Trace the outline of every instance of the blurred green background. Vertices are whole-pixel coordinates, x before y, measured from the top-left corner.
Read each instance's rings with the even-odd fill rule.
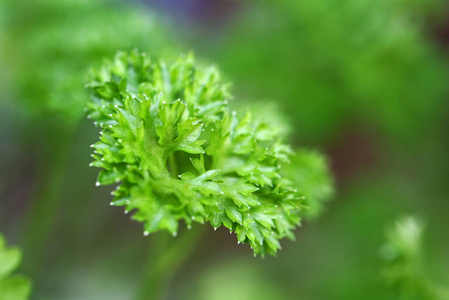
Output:
[[[386,232],[401,216],[412,214],[424,221],[421,275],[413,279],[420,284],[429,281],[444,288],[449,286],[449,162],[448,158],[449,42],[449,4],[441,0],[337,0],[293,1],[167,0],[130,1],[46,0],[25,1],[1,0],[0,5],[0,137],[0,230],[9,242],[24,249],[21,273],[32,278],[34,285],[32,299],[134,299],[139,292],[146,272],[157,262],[158,242],[171,247],[163,232],[143,239],[141,225],[131,221],[119,208],[109,208],[110,189],[94,187],[97,170],[89,168],[91,145],[96,139],[97,131],[83,115],[84,102],[89,98],[83,88],[83,79],[89,68],[99,65],[104,57],[110,57],[118,50],[140,49],[155,57],[171,58],[192,49],[200,61],[216,64],[228,80],[232,81],[235,99],[231,105],[240,110],[251,108],[256,114],[284,127],[295,146],[319,150],[327,154],[336,186],[335,195],[322,211],[296,231],[296,242],[284,241],[277,258],[254,259],[248,246],[237,246],[235,237],[220,229],[215,233],[209,225],[186,261],[166,267],[163,299],[302,299],[306,300],[361,299],[443,299],[419,291],[403,292],[404,285],[394,285],[384,271],[390,267],[380,250],[387,241]]]

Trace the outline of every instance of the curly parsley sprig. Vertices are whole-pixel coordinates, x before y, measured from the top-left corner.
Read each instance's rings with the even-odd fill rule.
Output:
[[[285,237],[294,238],[292,231],[300,222],[299,212],[303,209],[303,199],[283,173],[283,167],[288,161],[293,150],[279,139],[277,131],[265,123],[253,120],[250,113],[241,117],[229,110],[227,103],[231,96],[228,90],[229,85],[221,82],[219,72],[214,68],[197,68],[190,54],[168,63],[147,58],[144,53],[134,51],[130,53],[118,53],[113,61],[107,62],[99,69],[92,71],[87,86],[91,90],[92,99],[87,106],[88,116],[101,128],[100,141],[94,144],[94,162],[90,165],[104,169],[99,173],[97,185],[106,185],[118,183],[111,205],[124,206],[126,212],[134,211],[132,218],[144,223],[144,235],[160,230],[166,230],[176,236],[181,219],[189,229],[193,222],[209,222],[215,229],[222,225],[237,234],[238,243],[249,243],[255,254],[275,254],[280,247],[279,240]]]

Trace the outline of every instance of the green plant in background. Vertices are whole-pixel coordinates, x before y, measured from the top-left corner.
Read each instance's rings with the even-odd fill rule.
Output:
[[[434,284],[426,269],[423,254],[423,237],[424,227],[421,221],[411,216],[400,219],[387,233],[387,242],[381,249],[381,253],[386,265],[383,272],[384,278],[391,288],[395,291],[396,299],[407,300],[443,300],[449,298],[449,290]]]
[[[119,49],[131,49],[135,47],[150,49],[156,55],[162,54],[167,55],[175,51],[175,44],[169,40],[170,35],[164,26],[163,20],[155,16],[150,10],[134,5],[130,6],[113,0],[88,1],[84,0],[39,0],[28,3],[7,0],[3,5],[4,11],[10,12],[3,15],[4,37],[3,50],[7,59],[5,63],[14,79],[13,92],[20,99],[22,112],[35,117],[52,116],[59,122],[58,126],[75,126],[83,114],[82,110],[85,104],[85,92],[80,84],[83,80],[86,70],[106,56],[112,55]]]
[[[0,233],[0,300],[27,300],[31,290],[31,285],[30,281],[26,278],[20,275],[12,274],[19,265],[21,261],[21,253],[19,249],[15,248],[7,248],[5,241],[2,235]]]
[[[291,115],[296,127],[295,135],[306,141],[324,143],[328,142],[346,126],[355,122],[372,126],[389,138],[391,142],[399,144],[412,141],[418,136],[426,139],[444,119],[444,98],[448,93],[447,81],[449,77],[444,56],[439,53],[423,34],[426,19],[437,11],[444,11],[444,1],[439,0],[422,2],[403,0],[383,0],[377,1],[361,0],[275,1],[267,0],[247,3],[219,39],[212,43],[207,42],[202,50],[207,56],[211,53],[222,69],[237,81],[237,93],[245,95],[249,99],[279,99],[282,110]]]
[[[315,151],[307,149],[302,149],[297,151],[291,159],[291,163],[286,166],[287,171],[294,185],[300,187],[301,192],[305,198],[305,203],[307,207],[306,217],[312,219],[318,217],[324,208],[324,203],[330,199],[334,191],[333,180],[329,171],[328,162],[324,156]]]
[[[267,123],[253,120],[248,112],[242,119],[228,109],[227,103],[230,96],[226,84],[221,83],[217,69],[195,68],[192,56],[182,57],[173,62],[153,61],[138,52],[118,54],[114,61],[93,72],[87,85],[92,93],[92,101],[88,105],[88,116],[102,129],[100,141],[93,145],[95,152],[93,165],[105,169],[99,173],[97,185],[120,183],[113,193],[115,198],[110,204],[124,206],[127,211],[135,210],[134,219],[144,223],[145,234],[164,229],[176,236],[181,219],[189,228],[193,221],[203,223],[208,220],[214,228],[223,225],[236,234],[239,242],[249,243],[255,254],[274,254],[280,247],[278,240],[285,237],[294,238],[292,231],[299,224],[303,201],[282,170],[292,153],[290,147],[282,143],[276,131]],[[307,168],[310,173],[320,173],[317,177],[328,179],[322,159],[316,156],[299,156],[305,160],[295,166]],[[310,182],[312,191],[316,185],[309,174],[303,174],[299,181],[306,187]],[[330,196],[319,191],[317,198]],[[321,180],[318,185],[327,185],[326,180]]]

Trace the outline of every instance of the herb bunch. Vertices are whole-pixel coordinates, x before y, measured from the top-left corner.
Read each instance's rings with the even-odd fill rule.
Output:
[[[132,218],[144,223],[144,235],[160,230],[168,230],[173,236],[177,234],[181,219],[189,229],[193,222],[209,222],[215,229],[223,225],[236,234],[239,243],[249,243],[255,254],[275,254],[280,247],[279,240],[285,237],[294,238],[292,231],[300,222],[300,213],[304,207],[303,199],[285,176],[283,169],[293,151],[278,138],[276,130],[266,123],[254,120],[249,112],[242,117],[229,110],[228,101],[231,97],[228,84],[222,83],[217,68],[196,68],[193,55],[189,54],[171,62],[156,61],[146,57],[144,53],[134,51],[129,53],[118,53],[113,61],[107,62],[100,68],[91,72],[87,85],[92,97],[86,108],[88,115],[101,128],[100,141],[94,144],[94,162],[90,165],[104,169],[99,173],[97,185],[106,185],[118,183],[111,205],[124,206],[127,212],[134,211]]]

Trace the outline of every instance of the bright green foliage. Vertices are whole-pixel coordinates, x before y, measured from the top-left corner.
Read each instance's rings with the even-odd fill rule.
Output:
[[[325,202],[330,199],[333,193],[334,189],[333,181],[330,172],[328,162],[324,156],[316,151],[308,149],[298,149],[290,159],[291,162],[285,166],[285,170],[288,176],[292,181],[294,186],[300,190],[301,194],[305,196],[305,203],[307,208],[304,212],[304,217],[311,219],[318,217],[321,213]],[[260,101],[252,106],[251,110],[257,120],[269,120],[272,131],[284,139],[289,139],[294,133],[290,118],[280,110],[277,103]],[[247,104],[235,103],[231,103],[235,106],[247,106]]]
[[[384,271],[384,276],[389,284],[395,290],[396,294],[395,299],[408,300],[438,300],[449,299],[449,290],[444,290],[433,284],[424,267],[422,243],[422,235],[424,228],[422,223],[414,217],[407,217],[398,221],[393,228],[388,231],[387,236],[388,242],[382,249],[382,255],[385,260],[387,265]]]
[[[46,119],[54,115],[58,117],[59,123],[73,125],[83,116],[86,94],[82,84],[85,74],[89,68],[106,56],[112,56],[119,49],[131,50],[135,47],[150,49],[156,54],[166,54],[174,50],[173,43],[168,42],[169,35],[162,20],[146,7],[141,7],[136,4],[125,3],[114,0],[89,1],[83,0],[41,0],[25,1],[6,0],[0,5],[0,9],[8,13],[0,14],[0,24],[4,34],[0,32],[2,59],[11,79],[11,96],[21,104],[18,108],[31,117],[42,117]]]
[[[5,241],[2,235],[0,233],[0,300],[23,300],[28,299],[31,289],[31,284],[29,280],[22,276],[18,275],[11,275],[14,271],[19,265],[21,260],[21,255],[20,251],[16,248],[6,248]]]
[[[285,237],[294,238],[292,231],[300,222],[299,213],[303,208],[302,199],[283,174],[283,166],[288,163],[292,149],[280,141],[274,129],[264,122],[254,121],[249,112],[241,118],[227,108],[227,101],[230,97],[227,85],[221,83],[218,71],[214,68],[203,69],[195,67],[192,55],[184,56],[173,62],[153,61],[138,52],[118,54],[114,61],[93,72],[87,85],[92,92],[92,100],[88,105],[88,117],[101,127],[100,141],[93,145],[95,150],[93,166],[103,168],[99,175],[97,185],[105,185],[119,182],[112,205],[126,206],[126,211],[135,210],[133,218],[144,223],[145,234],[160,230],[167,230],[176,236],[181,219],[189,228],[194,221],[201,223],[208,221],[215,228],[223,225],[236,234],[239,242],[249,243],[256,254],[274,254],[280,247],[278,240]]]

